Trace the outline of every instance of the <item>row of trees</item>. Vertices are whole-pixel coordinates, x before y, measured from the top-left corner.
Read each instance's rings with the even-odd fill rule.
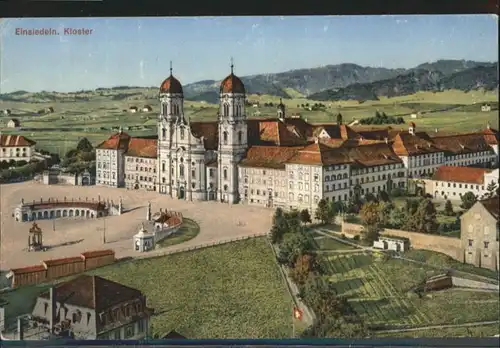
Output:
[[[366,125],[370,125],[395,124],[404,124],[405,122],[403,118],[404,117],[399,117],[389,116],[384,112],[381,113],[377,110],[374,117],[364,118],[359,120],[360,124]]]
[[[316,322],[302,334],[306,337],[361,337],[366,335],[366,330],[350,307],[346,299],[337,295],[333,284],[324,278],[324,269],[322,269],[322,263],[315,251],[315,243],[311,235],[307,230],[307,224],[311,223],[311,216],[308,210],[285,212],[278,207],[274,215],[270,234],[271,242],[278,247],[278,262],[288,268],[290,278],[297,284],[301,298],[316,315]],[[329,219],[331,217],[323,217]]]

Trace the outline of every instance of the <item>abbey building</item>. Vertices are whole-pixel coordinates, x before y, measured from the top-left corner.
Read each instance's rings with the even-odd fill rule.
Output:
[[[457,135],[443,135],[418,131],[413,122],[407,129],[370,129],[359,127],[350,127],[341,123],[312,124],[299,117],[288,117],[284,103],[279,104],[276,117],[267,119],[247,119],[245,107],[245,86],[233,72],[231,67],[231,73],[221,82],[219,108],[216,121],[192,121],[185,116],[182,84],[172,74],[160,85],[159,95],[161,110],[157,122],[157,136],[137,138],[120,131],[97,146],[97,185],[151,190],[183,200],[215,200],[221,202],[250,204],[271,207],[314,209],[320,199],[345,201],[357,192],[362,195],[406,187],[408,179],[430,175],[442,165],[491,167],[497,165],[499,132],[488,126],[483,131]]]

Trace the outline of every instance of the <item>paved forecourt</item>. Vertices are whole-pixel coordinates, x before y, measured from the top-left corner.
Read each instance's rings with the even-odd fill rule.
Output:
[[[240,205],[229,205],[216,202],[191,202],[174,199],[155,192],[140,191],[96,186],[45,185],[31,181],[29,182],[0,185],[1,201],[1,233],[0,270],[5,270],[37,264],[42,260],[74,256],[86,250],[114,249],[118,258],[138,255],[133,249],[132,238],[146,217],[146,205],[151,201],[153,214],[161,208],[181,212],[185,217],[195,220],[200,226],[200,233],[193,239],[180,244],[171,246],[162,250],[175,250],[234,238],[267,233],[270,228],[273,211],[269,209]],[[36,221],[43,231],[43,243],[50,248],[45,252],[27,252],[28,232],[32,222],[16,222],[12,215],[15,207],[20,203],[22,198],[27,202],[34,200],[53,198],[59,199],[98,198],[116,201],[121,197],[126,212],[120,216],[112,216],[96,219],[88,219],[76,217]],[[105,228],[106,245],[102,243]]]

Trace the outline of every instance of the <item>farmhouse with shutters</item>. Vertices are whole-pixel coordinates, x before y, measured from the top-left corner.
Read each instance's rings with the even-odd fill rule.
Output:
[[[320,199],[346,201],[358,190],[361,195],[406,187],[407,179],[431,175],[442,165],[477,165],[488,167],[496,164],[498,153],[498,132],[489,127],[481,132],[452,136],[434,135],[418,131],[415,123],[410,123],[408,130],[355,128],[341,123],[310,124],[301,117],[287,115],[283,101],[278,105],[276,119],[247,119],[245,104],[246,93],[243,82],[235,75],[231,65],[231,72],[220,84],[220,105],[216,121],[192,121],[184,115],[184,99],[182,85],[172,74],[161,84],[159,93],[160,107],[157,123],[158,134],[156,139],[138,139],[121,132],[113,135],[97,147],[97,185],[143,189],[151,189],[178,199],[191,200],[216,200],[221,202],[250,204],[273,207],[314,209]]]

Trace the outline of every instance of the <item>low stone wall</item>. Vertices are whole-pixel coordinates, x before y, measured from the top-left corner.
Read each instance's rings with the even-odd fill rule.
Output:
[[[452,279],[454,287],[455,286],[460,287],[477,289],[490,290],[494,290],[498,291],[499,290],[499,286],[500,285],[483,282],[471,280],[453,276]]]
[[[417,249],[424,249],[439,252],[447,255],[459,261],[464,262],[464,251],[461,246],[461,240],[457,238],[429,234],[392,229],[385,228],[381,233],[381,235],[386,235],[409,238],[411,247]],[[362,233],[363,229],[363,226],[358,224],[343,222],[342,225],[342,232],[346,237],[351,238]]]
[[[461,239],[456,238],[429,234],[392,229],[384,229],[381,235],[390,235],[400,237],[405,237],[409,239],[412,247],[416,249],[423,249],[430,250],[442,253],[462,262],[464,257],[464,251],[461,247]]]
[[[154,231],[154,239],[155,243],[157,243],[171,235],[175,233],[179,230],[183,223],[183,217],[182,213],[178,212],[170,211],[167,213],[172,217],[168,220],[174,224],[160,230]]]

